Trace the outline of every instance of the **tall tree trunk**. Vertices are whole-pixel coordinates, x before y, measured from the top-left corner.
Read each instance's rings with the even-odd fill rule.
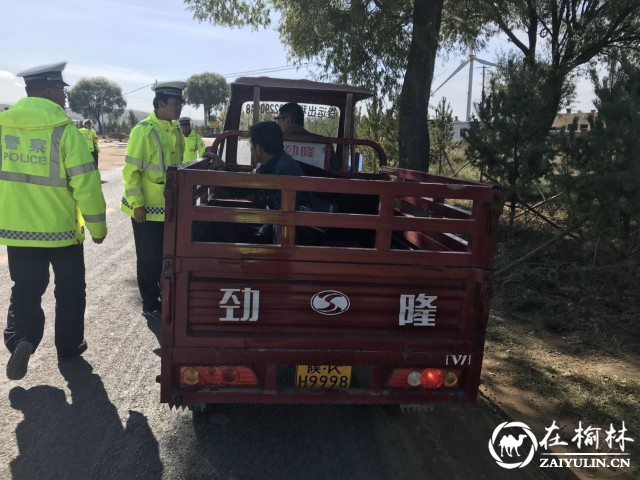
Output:
[[[551,128],[556,117],[560,109],[560,106],[563,100],[563,88],[565,80],[569,74],[569,72],[561,71],[556,71],[551,74],[547,81],[546,91],[547,95],[546,99],[547,101],[545,105],[540,105],[541,111],[546,112],[546,129],[540,131],[548,132]]]
[[[629,254],[631,230],[631,217],[627,214],[622,213],[621,216],[620,240],[616,257],[617,262],[616,271],[617,280],[614,289],[613,300],[616,305],[620,304],[624,298],[624,294],[629,284],[632,277],[632,270],[627,263],[627,259]]]
[[[211,106],[203,104],[204,118],[204,127],[208,132],[210,118]]]
[[[399,136],[398,141],[400,166],[428,172],[429,162],[428,106],[437,50],[443,5],[443,0],[415,0],[413,16],[413,27],[411,43],[405,75],[399,105]]]

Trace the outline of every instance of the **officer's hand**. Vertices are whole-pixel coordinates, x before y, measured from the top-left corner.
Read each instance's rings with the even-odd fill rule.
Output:
[[[222,170],[226,168],[226,163],[210,148],[212,147],[208,147],[203,154],[203,158],[210,159],[210,164],[209,169],[214,170]]]
[[[97,244],[101,244],[104,240],[107,237],[103,237],[99,238],[92,237],[92,241]]]
[[[137,223],[144,223],[146,220],[146,215],[145,208],[143,207],[136,207],[138,208],[134,208],[134,218]]]

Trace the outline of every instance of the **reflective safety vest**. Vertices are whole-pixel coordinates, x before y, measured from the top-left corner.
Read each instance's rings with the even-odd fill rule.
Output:
[[[185,145],[184,149],[183,162],[188,162],[196,159],[202,156],[206,148],[203,140],[201,136],[196,132],[192,129],[189,135],[184,137],[184,141]]]
[[[98,141],[98,137],[96,131],[92,129],[83,128],[78,129],[84,138],[86,142],[88,148],[90,152],[94,151],[99,152]]]
[[[21,100],[9,109],[0,113],[0,244],[27,247],[61,247],[81,243],[84,239],[84,227],[85,223],[94,239],[106,236],[106,206],[101,187],[100,177],[93,159],[86,146],[86,142],[64,110],[57,104],[47,99],[38,97],[29,97]]]
[[[132,129],[127,145],[123,170],[124,191],[121,199],[120,210],[133,218],[135,208],[144,207],[147,221],[164,221],[165,205],[164,192],[167,168],[182,163],[184,147],[183,136],[178,126],[177,122],[158,119],[154,111]]]

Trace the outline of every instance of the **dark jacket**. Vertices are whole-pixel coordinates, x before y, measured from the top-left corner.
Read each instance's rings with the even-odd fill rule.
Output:
[[[275,175],[303,176],[304,174],[297,161],[283,151],[273,156],[269,161],[260,167],[256,172],[260,174]],[[281,207],[281,191],[277,190],[265,190],[262,192],[265,202],[269,209],[279,210]],[[301,191],[297,193],[296,210],[304,201],[304,195]]]

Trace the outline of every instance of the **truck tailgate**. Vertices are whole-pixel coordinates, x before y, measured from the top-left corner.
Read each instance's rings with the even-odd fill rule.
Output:
[[[409,171],[397,175],[400,181],[282,177],[179,169],[168,174],[163,283],[162,372],[161,399],[168,403],[223,402],[441,403],[475,400],[480,375],[483,347],[491,294],[490,284],[496,222],[501,205],[499,192],[483,185],[436,177]],[[196,222],[209,222],[220,230],[237,223],[248,225],[279,224],[283,232],[278,244],[197,240],[193,234]],[[238,186],[282,191],[282,209],[277,211],[261,210],[240,202],[211,201],[211,191]],[[320,192],[329,198],[354,199],[353,205],[341,205],[337,212],[296,211],[295,204],[297,191]],[[306,380],[319,378],[300,374],[305,369],[347,369],[348,388],[310,388]],[[297,231],[302,227],[340,233],[335,242],[313,245],[297,245]],[[202,383],[197,375],[220,379],[224,369],[252,378],[253,386],[236,387]],[[415,388],[406,383],[411,373],[422,375],[422,387]],[[429,374],[440,378],[438,390],[427,387]],[[468,211],[447,203],[447,199],[468,204]],[[343,232],[355,234],[358,242],[345,242]],[[454,374],[456,381],[443,384],[445,376]]]

